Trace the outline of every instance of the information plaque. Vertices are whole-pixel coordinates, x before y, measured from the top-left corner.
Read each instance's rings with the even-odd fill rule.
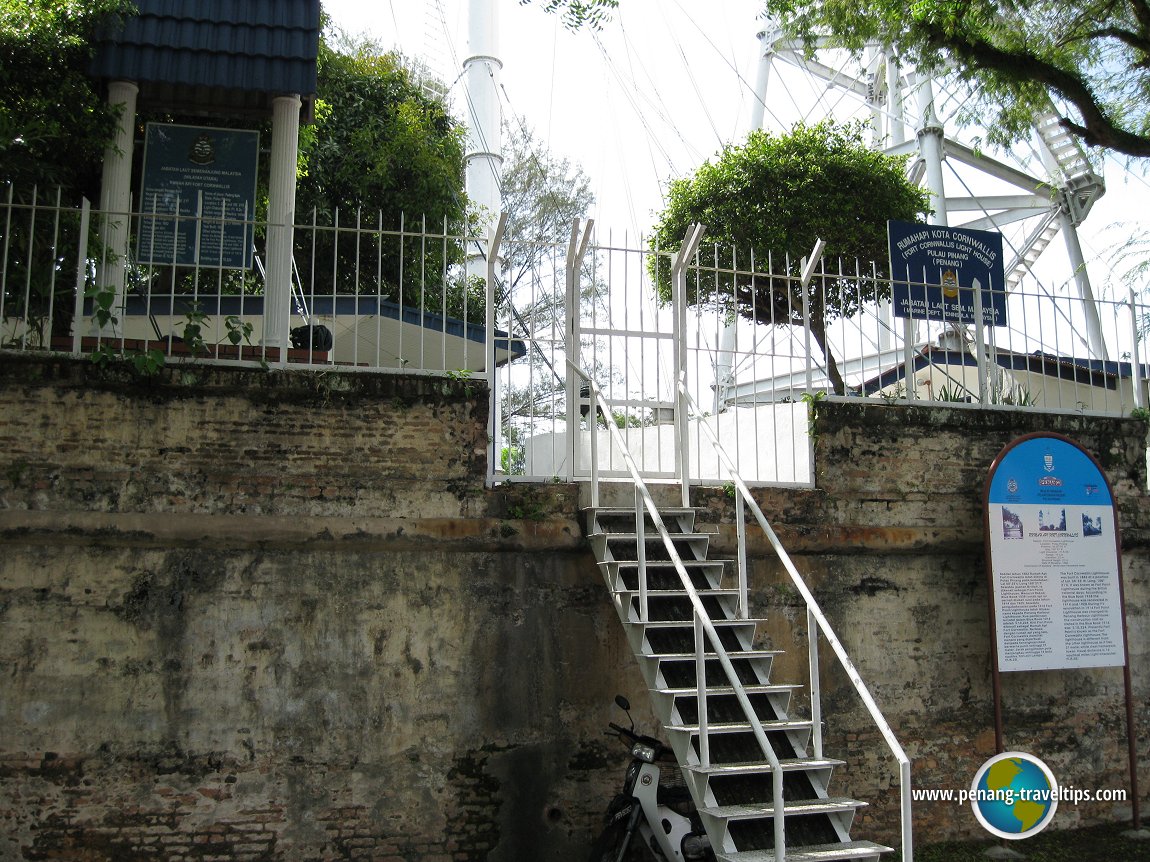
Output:
[[[1118,534],[1115,505],[1108,482],[1093,458],[1071,441],[1059,436],[1039,434],[1021,438],[1001,453],[992,468],[987,491],[986,527],[998,667],[1000,672],[1124,666],[1125,656]]]
[[[981,308],[983,323],[989,326],[1006,326],[1006,297],[1004,279],[1002,235],[996,232],[913,223],[891,220],[888,224],[888,239],[891,267],[893,308],[895,317],[972,324],[977,321],[977,309]]]
[[[139,263],[245,269],[251,266],[259,134],[254,131],[152,123],[147,124],[137,247]]]

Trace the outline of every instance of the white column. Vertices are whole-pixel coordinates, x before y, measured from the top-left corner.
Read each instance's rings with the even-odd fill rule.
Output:
[[[886,60],[888,125],[890,138],[889,144],[893,146],[904,143],[906,138],[901,69],[897,57],[888,52]]]
[[[498,0],[471,0],[469,7],[469,55],[462,64],[467,96],[469,134],[467,152],[465,156],[466,186],[468,198],[484,209],[484,221],[480,233],[486,233],[494,228],[501,209],[501,176],[503,159],[501,142],[500,79],[502,63],[498,57]],[[480,255],[469,249],[467,269],[469,276],[487,278],[487,265]]]
[[[267,250],[263,344],[268,347],[286,348],[290,345],[288,339],[292,270],[292,258],[299,124],[301,101],[299,95],[277,96],[273,101],[273,113],[268,215]],[[281,362],[287,355],[281,354]]]
[[[762,129],[764,124],[767,92],[769,85],[771,67],[775,53],[774,40],[777,35],[774,31],[768,32],[764,31],[757,34],[761,47],[754,92],[756,100],[752,101],[750,131]]]
[[[930,79],[924,78],[920,83],[918,93],[922,119],[922,124],[917,134],[920,154],[924,162],[927,187],[931,194],[931,204],[935,211],[928,219],[929,223],[946,227],[948,223],[942,166],[944,132],[935,110],[933,92]]]
[[[114,81],[109,84],[108,104],[118,111],[117,125],[113,139],[106,148],[103,159],[98,228],[105,250],[100,266],[99,283],[101,287],[112,287],[116,290],[115,314],[122,322],[130,225],[131,187],[136,111],[138,88],[136,84],[128,81]]]
[[[1094,356],[1101,359],[1108,359],[1108,352],[1102,330],[1098,307],[1093,294],[1092,287],[1075,222],[1064,206],[1059,215],[1060,224],[1072,270],[1086,317],[1087,343]]]

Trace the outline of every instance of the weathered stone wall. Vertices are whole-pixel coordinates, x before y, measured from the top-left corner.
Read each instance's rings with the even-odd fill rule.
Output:
[[[816,491],[796,494],[765,493],[766,511],[912,759],[915,787],[967,790],[979,766],[995,753],[987,576],[984,550],[983,497],[989,466],[1005,445],[1027,432],[1057,432],[1073,438],[1097,458],[1114,488],[1119,510],[1143,809],[1150,784],[1150,620],[1150,558],[1147,551],[1146,426],[1132,420],[941,407],[897,407],[823,403],[817,406]],[[1041,756],[1064,786],[1093,790],[1130,788],[1123,681],[1120,669],[1003,674],[1004,746]],[[871,803],[857,821],[896,841],[898,805],[896,765],[824,643],[820,656],[825,671],[824,708],[827,753],[849,761],[837,787]],[[763,550],[755,580],[760,615],[769,618],[769,640],[790,652],[779,673],[805,679],[805,616]],[[918,840],[985,836],[967,807],[925,802],[915,806]],[[1061,805],[1054,826],[1130,819],[1129,802]]]
[[[603,732],[617,690],[639,703],[644,689],[581,533],[578,489],[568,486],[483,488],[486,408],[481,386],[433,378],[175,368],[147,381],[81,362],[0,358],[0,773],[0,859],[137,860],[581,860],[626,756]],[[1102,461],[1120,498],[1134,675],[1144,753],[1148,726],[1146,506],[1142,427],[1130,422],[946,409],[870,407],[819,404],[816,491],[762,489],[762,502],[915,761],[916,785],[961,788],[992,749],[987,614],[980,503],[986,468],[1004,444],[1027,430],[1058,430],[1076,437]],[[1036,752],[1076,787],[1125,787],[1121,676],[1115,671],[1011,675],[1005,685],[1007,745]],[[859,832],[892,836],[897,803],[891,765],[824,649],[828,753],[849,762],[835,787],[874,802]],[[797,648],[805,621],[760,541],[754,549],[754,601],[770,621],[763,639]],[[917,807],[919,841],[981,833],[968,812],[942,805]],[[697,493],[721,551],[733,541],[730,507],[720,490]],[[1058,826],[1119,816],[1129,805],[1060,808]],[[777,665],[780,678],[803,679],[806,658],[796,649]]]

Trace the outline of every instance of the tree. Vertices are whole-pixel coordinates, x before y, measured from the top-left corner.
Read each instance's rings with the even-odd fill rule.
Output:
[[[571,29],[578,29],[586,24],[594,29],[599,29],[604,21],[610,16],[611,10],[618,7],[618,0],[559,0],[546,0],[544,10],[549,13],[558,13],[562,16],[565,26]],[[520,5],[530,5],[534,0],[520,0]]]
[[[334,280],[337,292],[376,291],[381,277],[394,300],[437,310],[446,299],[449,313],[462,313],[463,278],[461,272],[447,285],[440,276],[463,261],[463,248],[449,236],[463,234],[468,213],[463,170],[465,129],[444,104],[442,84],[423,80],[404,58],[369,41],[355,40],[329,29],[320,44],[316,120],[301,144],[301,165],[297,196],[297,220],[305,224],[313,215],[320,227],[333,227],[338,210],[341,228],[359,228],[353,232],[316,231],[316,266],[326,280]],[[428,232],[445,234],[441,242],[422,243],[416,238],[397,238],[401,215],[405,231],[421,232],[426,222]],[[468,317],[482,319],[482,303],[469,303]],[[298,241],[311,243],[312,237],[307,231],[297,234]],[[311,246],[299,249],[303,260],[313,255]],[[445,298],[440,287],[453,294]]]
[[[531,130],[519,119],[511,124],[505,145],[501,189],[502,207],[508,214],[507,234],[517,240],[508,247],[505,258],[510,274],[507,289],[513,292],[522,278],[539,266],[549,244],[566,243],[574,219],[584,217],[595,201],[590,179],[579,166],[546,150]]]
[[[102,154],[114,131],[115,118],[88,72],[97,34],[117,16],[127,14],[133,6],[125,0],[0,0],[0,177],[26,192],[33,185],[47,186],[60,185],[94,197]]]
[[[1063,127],[1086,144],[1137,157],[1150,156],[1150,3],[1144,0],[921,0],[908,4],[898,0],[765,0],[766,13],[779,20],[785,33],[811,48],[824,36],[857,53],[869,42],[892,47],[924,72],[953,69],[967,81],[979,107],[978,117],[993,141],[1004,145],[1028,135],[1035,115],[1050,110],[1051,98],[1067,107],[1061,118]]]
[[[929,195],[906,180],[904,159],[884,155],[865,146],[862,127],[825,124],[802,126],[779,136],[753,131],[744,144],[725,147],[715,161],[705,163],[691,176],[670,183],[667,205],[654,229],[651,244],[656,249],[676,249],[693,222],[707,226],[707,240],[716,244],[713,258],[708,250],[707,262],[716,261],[719,271],[739,269],[724,285],[735,306],[724,308],[756,323],[804,325],[804,308],[809,305],[810,331],[825,355],[828,375],[836,392],[843,393],[844,384],[827,342],[827,321],[854,315],[863,304],[890,293],[883,281],[887,257],[886,221],[890,219],[914,221],[929,211]],[[804,296],[797,276],[800,261],[821,237],[826,243],[825,256],[876,262],[860,276],[850,274],[813,280]],[[657,289],[665,302],[671,297],[670,262],[666,253],[651,257]],[[688,303],[699,304],[713,301],[693,279],[688,279]]]
[[[49,334],[67,335],[71,321],[70,284],[61,275],[64,248],[70,248],[81,232],[77,215],[62,213],[58,219],[35,218],[31,210],[20,210],[21,205],[53,203],[63,189],[92,198],[97,194],[102,154],[114,132],[116,118],[88,73],[98,32],[132,7],[121,0],[0,0],[0,183],[9,184],[0,193],[17,204],[0,226],[0,244],[4,249],[4,286],[0,301],[6,325],[19,320],[15,338],[40,345]],[[44,330],[49,317],[54,325],[52,334]]]
[[[505,445],[500,458],[505,472],[524,472],[522,441],[534,432],[539,423],[551,423],[566,416],[566,380],[570,373],[562,349],[542,350],[540,344],[562,345],[568,312],[562,266],[574,219],[583,218],[595,203],[590,180],[580,166],[549,151],[519,117],[506,130],[501,188],[502,207],[508,216],[506,239],[500,249],[508,280],[499,286],[500,316],[509,320],[513,337],[522,338],[531,352],[510,364],[506,387],[499,395]],[[592,255],[583,263],[581,304],[585,308],[602,301],[606,287],[595,280],[596,268]],[[617,377],[614,371],[600,363],[588,370],[600,383]]]

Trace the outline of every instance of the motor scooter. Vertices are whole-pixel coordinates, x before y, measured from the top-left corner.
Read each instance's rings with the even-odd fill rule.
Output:
[[[714,860],[714,855],[671,747],[653,737],[636,733],[627,698],[617,695],[614,702],[628,717],[630,729],[610,721],[608,735],[616,736],[630,747],[631,758],[625,774],[622,790],[609,804],[604,820],[604,828],[592,847],[588,862],[621,862],[631,859],[637,848],[646,848],[655,859],[667,862],[688,862],[692,860]]]

